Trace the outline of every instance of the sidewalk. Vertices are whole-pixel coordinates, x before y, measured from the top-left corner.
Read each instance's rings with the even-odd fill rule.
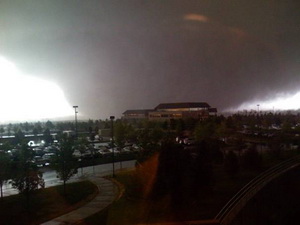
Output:
[[[121,191],[118,186],[118,185],[113,182],[113,181],[100,177],[90,177],[89,179],[98,186],[99,192],[97,196],[91,201],[85,205],[77,209],[59,217],[53,219],[53,220],[46,222],[40,225],[55,225],[72,224],[79,221],[84,219],[104,209],[110,205],[111,204],[119,197],[120,197]]]

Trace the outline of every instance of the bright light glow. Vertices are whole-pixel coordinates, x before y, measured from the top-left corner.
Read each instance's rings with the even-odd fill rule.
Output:
[[[69,116],[73,114],[73,110],[66,100],[63,92],[56,84],[30,76],[22,74],[11,62],[0,56],[0,82],[1,86],[0,91],[0,122],[13,121],[38,120]]]
[[[195,14],[188,14],[184,16],[184,20],[196,21],[201,22],[205,22],[203,23],[209,22],[209,21],[208,17],[204,16],[205,15]]]
[[[274,100],[264,101],[266,102],[258,101],[257,101],[249,103],[245,103],[240,106],[239,106],[237,110],[256,110],[257,108],[257,104],[261,105],[260,106],[259,109],[262,110],[274,110],[272,109],[279,110],[295,110],[300,109],[300,92],[297,93],[293,95],[282,95],[278,97],[277,96]]]

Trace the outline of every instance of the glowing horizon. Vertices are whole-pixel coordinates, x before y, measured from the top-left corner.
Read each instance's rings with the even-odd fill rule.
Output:
[[[33,76],[25,75],[19,71],[13,63],[0,56],[0,80],[1,84],[0,93],[0,122],[15,121],[26,121],[50,119],[69,116],[73,114],[73,109],[67,101],[61,88],[57,85],[55,83],[40,79]]]
[[[239,110],[237,111],[246,110],[255,110],[255,111],[259,108],[260,111],[270,111],[277,110],[275,111],[286,110],[296,110],[300,109],[300,91],[295,94],[291,95],[282,94],[280,95],[271,100],[261,101],[258,100],[256,101],[247,102],[242,104],[236,108],[234,109],[232,108],[227,111]]]

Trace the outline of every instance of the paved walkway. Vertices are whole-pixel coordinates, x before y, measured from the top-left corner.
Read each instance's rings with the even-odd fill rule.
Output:
[[[95,183],[98,187],[99,191],[98,195],[91,201],[85,205],[77,209],[66,214],[44,223],[41,225],[59,225],[72,224],[82,220],[102,210],[107,207],[111,204],[118,198],[120,197],[121,193],[122,190],[120,190],[118,185],[112,181],[101,177],[91,177],[88,179]]]

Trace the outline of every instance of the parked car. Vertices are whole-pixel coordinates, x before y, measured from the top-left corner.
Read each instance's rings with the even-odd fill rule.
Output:
[[[80,158],[81,156],[81,152],[78,150],[74,150],[73,155],[75,158]]]
[[[133,151],[132,152],[132,147],[131,146],[127,146],[122,149],[122,153],[126,153],[124,154],[128,153],[132,153]]]
[[[190,145],[195,144],[195,139],[193,138],[185,138],[183,142],[185,145]]]
[[[43,160],[51,160],[51,158],[55,156],[55,153],[46,153],[42,156]]]
[[[83,154],[82,152],[81,158],[88,159],[93,157],[93,154],[91,150],[86,150]]]
[[[101,149],[99,150],[98,151],[98,152],[101,156],[106,157],[108,156],[112,156],[112,152],[107,149]]]
[[[35,156],[33,160],[33,163],[38,167],[44,167],[46,162],[41,156]]]
[[[121,153],[121,148],[117,147],[113,147],[115,148],[110,148],[109,150],[110,152],[115,154],[116,155]]]

